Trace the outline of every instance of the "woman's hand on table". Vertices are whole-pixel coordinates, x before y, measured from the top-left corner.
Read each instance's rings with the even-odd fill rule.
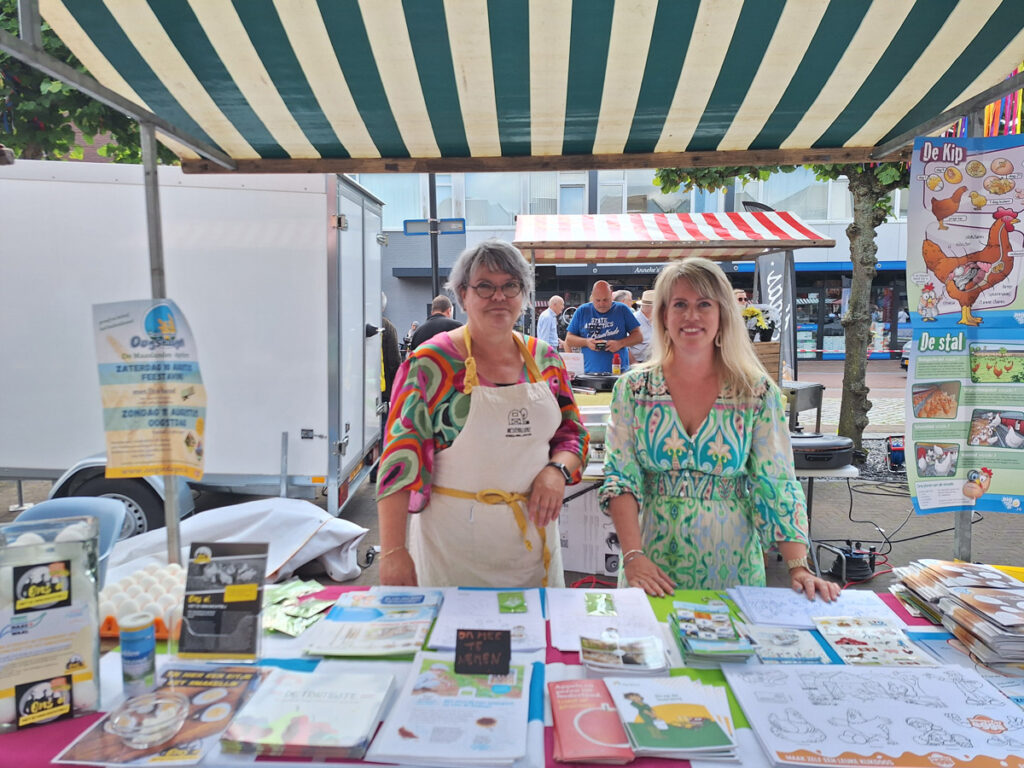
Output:
[[[673,594],[675,586],[665,573],[644,554],[639,553],[631,555],[623,566],[628,586],[641,588],[649,595],[659,597]]]
[[[546,466],[536,476],[532,485],[527,507],[528,514],[531,520],[538,528],[542,528],[558,518],[563,502],[566,481],[557,467]]]
[[[826,602],[831,602],[837,599],[841,591],[841,585],[816,576],[808,568],[798,567],[789,572],[793,589],[806,595],[809,600],[813,600],[817,594]]]
[[[387,552],[380,559],[380,569],[379,576],[381,585],[398,586],[418,586],[418,582],[415,565],[408,550],[403,546]]]

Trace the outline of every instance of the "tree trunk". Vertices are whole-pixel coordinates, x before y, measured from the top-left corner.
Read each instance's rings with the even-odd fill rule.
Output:
[[[888,193],[877,184],[874,172],[866,171],[849,177],[849,188],[853,198],[853,221],[846,231],[850,242],[852,269],[852,281],[847,311],[841,320],[845,330],[845,354],[843,388],[838,433],[853,440],[855,450],[862,451],[862,434],[869,421],[867,413],[873,405],[868,398],[869,389],[866,385],[866,368],[867,352],[871,336],[870,298],[872,281],[876,273],[876,228],[885,220],[885,214],[875,205]]]

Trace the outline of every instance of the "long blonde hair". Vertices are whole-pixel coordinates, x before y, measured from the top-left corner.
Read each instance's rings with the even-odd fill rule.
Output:
[[[726,275],[716,263],[701,257],[689,257],[671,263],[664,267],[656,280],[653,317],[654,333],[654,354],[645,366],[668,365],[674,357],[674,347],[665,325],[665,315],[676,283],[684,279],[698,294],[717,301],[719,308],[719,329],[714,348],[714,361],[724,383],[741,393],[752,394],[758,390],[759,384],[768,374],[755,352],[742,317],[741,310]]]

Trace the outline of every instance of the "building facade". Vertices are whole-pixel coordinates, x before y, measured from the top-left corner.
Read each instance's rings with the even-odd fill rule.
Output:
[[[845,310],[852,270],[846,229],[852,220],[852,198],[844,180],[820,182],[804,167],[789,173],[775,173],[766,181],[739,183],[726,192],[680,191],[666,195],[654,183],[654,169],[587,171],[439,174],[435,175],[438,218],[465,218],[466,234],[439,236],[439,261],[443,285],[449,267],[463,249],[491,237],[513,240],[517,214],[671,213],[741,211],[746,200],[793,212],[836,243],[835,248],[796,251],[796,308],[799,357],[803,359],[842,358],[845,334],[839,320]],[[361,174],[354,177],[385,202],[384,224],[388,240],[384,255],[384,289],[389,298],[387,313],[401,333],[426,317],[432,294],[429,237],[403,235],[404,220],[428,218],[428,176],[424,174]],[[910,337],[909,322],[900,323],[906,306],[906,189],[893,193],[894,218],[877,229],[878,273],[871,288],[875,334],[872,346],[877,356],[897,355],[904,340]],[[652,286],[661,266],[643,265],[566,265],[537,267],[537,309],[543,309],[549,296],[560,293],[571,307],[586,301],[593,281],[606,279],[616,288],[629,288],[635,297]],[[753,291],[754,263],[725,261],[722,265],[735,286]]]

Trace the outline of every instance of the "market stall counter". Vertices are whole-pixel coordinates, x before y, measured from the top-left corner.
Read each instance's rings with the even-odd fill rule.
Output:
[[[371,673],[388,682],[380,716],[384,721],[364,760],[415,765],[481,765],[554,766],[556,755],[567,760],[576,749],[594,750],[594,759],[610,746],[583,727],[584,746],[553,727],[551,696],[555,696],[555,715],[565,714],[564,685],[572,697],[588,691],[612,697],[590,715],[575,714],[577,723],[617,710],[634,755],[629,764],[653,768],[677,765],[688,754],[693,765],[722,765],[712,733],[741,765],[767,765],[763,739],[756,722],[773,714],[736,699],[726,681],[746,691],[759,675],[792,677],[791,666],[756,666],[779,661],[749,650],[744,663],[702,662],[695,636],[687,638],[689,626],[743,627],[738,616],[752,623],[769,614],[776,622],[763,636],[780,638],[817,627],[819,661],[810,674],[825,692],[833,679],[864,685],[891,671],[856,666],[853,641],[824,642],[829,615],[844,626],[890,627],[898,647],[908,649],[911,630],[932,638],[948,637],[923,619],[911,617],[893,596],[848,590],[835,604],[812,603],[786,589],[740,588],[722,593],[684,589],[667,598],[650,598],[638,589],[491,590],[448,588],[442,590],[336,586],[301,596],[300,603],[314,601],[333,605],[326,617],[298,637],[266,632],[258,664],[183,666],[179,659],[159,654],[160,674],[190,675],[188,722],[206,738],[198,763],[185,755],[199,743],[194,738],[170,751],[166,744],[141,752],[118,746],[111,726],[92,728],[103,715],[95,714],[0,735],[5,764],[41,768],[74,744],[86,744],[94,730],[114,750],[93,752],[105,764],[240,766],[267,758],[235,753],[248,721],[235,708],[224,677],[247,681],[270,675],[257,691],[288,674],[343,678]],[[392,602],[409,618],[409,594],[439,598],[427,650],[396,656],[359,657],[308,655],[311,645],[340,638],[352,639],[351,611]],[[475,674],[457,668],[464,655],[463,634],[471,629],[495,635],[506,632],[506,674]],[[977,683],[967,669],[950,671],[920,651],[924,671],[906,662],[899,674],[924,697],[940,678],[951,691],[957,679],[977,694]],[[123,701],[120,653],[106,653],[99,664],[102,709],[108,713]],[[461,729],[470,732],[472,751],[443,759],[436,745],[442,734],[458,743]],[[677,697],[692,697],[700,692],[681,729]],[[516,759],[488,762],[486,753],[512,747]],[[310,759],[276,757],[273,765],[310,765]],[[695,727],[710,741],[690,754]],[[518,730],[505,731],[507,717],[520,710]],[[638,696],[652,706],[656,716],[649,722]],[[990,693],[989,712],[1002,711]],[[369,628],[363,615],[357,625],[360,634]],[[779,640],[772,648],[796,647]],[[458,707],[444,716],[447,705]]]

